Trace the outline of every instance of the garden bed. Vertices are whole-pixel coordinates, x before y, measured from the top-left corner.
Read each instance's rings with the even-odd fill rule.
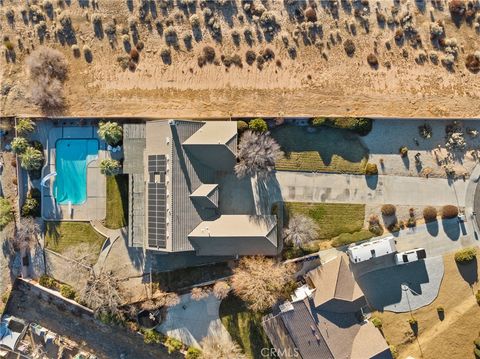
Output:
[[[300,214],[311,218],[318,224],[318,240],[313,241],[299,248],[295,248],[290,246],[285,246],[284,255],[285,258],[292,258],[315,252],[319,250],[343,245],[371,238],[374,235],[364,228],[365,204],[359,204],[314,203],[288,202],[284,204],[286,208],[285,215]],[[288,218],[285,218],[285,225],[288,225]]]

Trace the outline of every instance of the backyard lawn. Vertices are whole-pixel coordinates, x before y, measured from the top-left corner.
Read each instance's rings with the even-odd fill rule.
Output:
[[[361,141],[358,135],[349,131],[327,127],[323,127],[315,128],[313,133],[308,132],[306,127],[284,125],[276,128],[271,131],[272,136],[276,139],[285,154],[283,158],[277,161],[276,166],[276,170],[301,171],[312,171],[341,173],[364,174],[369,153],[368,150]]]
[[[429,359],[446,358],[474,358],[473,351],[473,341],[479,336],[480,324],[480,307],[476,302],[474,294],[479,288],[478,277],[480,273],[476,260],[469,264],[456,266],[452,253],[444,257],[445,270],[444,276],[437,299],[428,306],[416,310],[412,313],[418,322],[418,342],[416,341],[408,322],[410,313],[377,312],[372,314],[381,319],[383,332],[387,341],[396,347],[399,353],[399,358],[415,357],[420,358],[419,342],[423,353],[423,358]],[[444,317],[440,316],[436,310],[440,306],[444,308]]]
[[[107,185],[107,195],[106,214],[105,225],[107,228],[114,229],[122,228],[128,225],[128,175],[119,175],[115,176],[107,176],[106,187]]]
[[[94,230],[90,223],[86,222],[46,222],[45,244],[46,248],[75,259],[88,255],[90,262],[95,263],[105,239],[104,237]]]
[[[263,357],[261,353],[262,348],[270,348],[271,344],[261,324],[263,314],[250,311],[245,305],[243,301],[234,295],[230,295],[220,303],[219,313],[222,323],[230,334],[233,340],[239,344],[248,358],[254,359]]]
[[[296,213],[304,215],[313,219],[318,225],[318,240],[311,243],[303,248],[305,254],[334,246],[339,246],[371,238],[372,234],[364,228],[365,204],[359,204],[313,203],[291,202],[286,202],[286,216],[290,216]],[[288,224],[288,217],[284,222]]]

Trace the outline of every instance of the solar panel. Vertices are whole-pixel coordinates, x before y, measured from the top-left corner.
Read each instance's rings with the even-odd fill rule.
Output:
[[[148,246],[155,248],[166,248],[166,187],[165,182],[166,160],[165,155],[148,155],[148,161],[149,181],[147,186],[148,206],[148,226]]]

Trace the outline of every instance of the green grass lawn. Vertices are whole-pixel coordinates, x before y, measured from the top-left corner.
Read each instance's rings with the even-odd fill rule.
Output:
[[[82,247],[82,254],[86,251],[90,254],[93,262],[95,262],[99,254],[105,238],[93,229],[89,222],[46,222],[45,243],[46,248],[61,254],[69,253],[70,255],[74,254],[76,248]]]
[[[270,348],[271,344],[265,332],[262,327],[261,322],[263,314],[253,312],[248,309],[243,301],[234,295],[230,295],[220,303],[219,313],[222,323],[230,334],[233,340],[239,344],[247,356],[254,359],[258,358],[262,358],[261,348]]]
[[[106,213],[105,225],[107,228],[116,229],[124,227],[128,225],[128,175],[119,175],[115,176],[107,176],[107,196]]]
[[[341,173],[364,174],[369,153],[367,148],[363,144],[358,135],[350,131],[327,127],[322,127],[316,128],[314,133],[309,133],[305,127],[293,126],[284,125],[276,128],[271,131],[272,136],[276,139],[285,154],[284,158],[277,160],[276,167],[277,170],[330,172]]]
[[[288,254],[297,256],[333,246],[339,246],[370,238],[374,235],[364,228],[365,204],[347,204],[317,203],[285,202],[286,212],[286,216],[297,213],[305,215],[313,219],[318,225],[318,240],[310,243],[303,248],[305,253]],[[286,225],[289,222],[285,221]]]

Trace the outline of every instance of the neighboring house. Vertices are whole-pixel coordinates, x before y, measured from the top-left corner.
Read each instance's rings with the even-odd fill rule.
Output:
[[[170,120],[168,121],[148,121],[144,124],[128,124],[124,126],[124,173],[129,173],[129,244],[134,247],[143,247],[149,251],[161,254],[184,252],[191,252],[198,256],[221,256],[262,255],[275,256],[279,251],[276,216],[270,215],[220,213],[221,194],[220,185],[216,180],[219,173],[232,174],[236,163],[237,141],[237,122],[217,121],[204,122],[198,121]]]
[[[304,290],[304,297],[297,292],[293,301],[283,304],[270,315],[265,317],[263,325],[279,357],[284,358],[300,357],[304,359],[392,359],[389,347],[379,330],[371,323],[363,319],[363,309],[366,305],[364,294],[356,282],[349,267],[348,261],[344,255],[340,255],[335,259],[309,272],[306,276],[307,282],[315,289],[312,291]]]

